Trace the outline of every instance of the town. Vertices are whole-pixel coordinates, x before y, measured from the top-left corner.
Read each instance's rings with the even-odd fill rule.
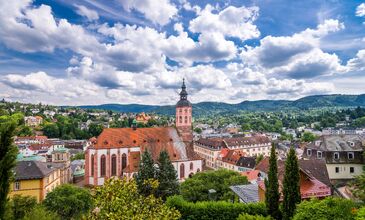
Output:
[[[153,164],[161,160],[161,155],[166,152],[173,170],[172,177],[181,188],[182,198],[192,202],[204,201],[204,195],[214,201],[227,199],[244,204],[259,204],[266,202],[267,186],[264,180],[269,178],[273,151],[277,168],[280,202],[283,198],[287,162],[292,150],[297,161],[299,192],[302,201],[314,199],[337,198],[355,202],[362,201],[357,190],[363,190],[363,185],[353,185],[363,175],[365,136],[364,127],[345,127],[365,115],[365,108],[356,108],[347,110],[351,115],[354,110],[358,114],[353,120],[346,114],[343,122],[336,123],[335,127],[313,129],[310,122],[307,127],[287,128],[283,127],[277,132],[268,132],[257,130],[249,130],[232,123],[220,127],[215,124],[195,123],[193,116],[194,109],[188,98],[187,88],[184,81],[180,93],[180,97],[175,107],[175,117],[143,113],[121,113],[99,110],[85,110],[78,108],[53,107],[40,104],[36,106],[2,101],[1,108],[3,113],[2,120],[9,118],[17,118],[19,124],[14,141],[18,151],[14,171],[14,180],[10,186],[9,198],[33,197],[37,203],[47,201],[47,196],[63,185],[71,184],[88,190],[105,184],[112,179],[123,179],[130,181],[143,174],[140,169],[146,164],[145,157],[147,152]],[[198,190],[198,195],[192,196],[190,187],[199,187],[191,185],[203,177],[199,173],[218,176],[210,178],[213,183],[201,182],[203,189]],[[226,175],[239,178],[223,188],[219,182]],[[163,198],[180,193],[176,191],[163,194]],[[186,219],[189,214],[182,212],[182,217]],[[261,212],[257,215],[265,215],[267,212]]]
[[[0,0],[0,220],[260,220],[365,220],[365,0],[319,0],[303,1],[281,0],[71,0]]]

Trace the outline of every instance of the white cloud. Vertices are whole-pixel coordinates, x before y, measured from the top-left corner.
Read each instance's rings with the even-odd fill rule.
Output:
[[[361,50],[355,55],[357,56],[351,59],[347,62],[347,67],[349,71],[353,71],[355,72],[360,71],[364,71],[365,69],[365,50]]]
[[[362,17],[365,16],[365,3],[361,3],[356,9],[356,16]]]
[[[99,17],[98,13],[94,10],[88,8],[82,5],[79,5],[75,4],[76,9],[77,7],[76,13],[87,18],[89,21],[98,20],[99,18]]]
[[[198,17],[190,21],[189,30],[196,33],[219,33],[224,36],[240,38],[242,41],[259,37],[260,33],[256,26],[252,23],[258,18],[258,7],[244,7],[246,6],[238,7],[230,6],[216,14],[212,12],[215,9],[211,6],[207,5],[204,10],[201,11]]]
[[[169,0],[160,0],[157,2],[153,0],[120,0],[120,1],[122,5],[125,10],[129,11],[132,9],[134,9],[140,12],[145,15],[146,18],[157,24],[164,25],[168,24],[171,18],[172,19],[178,12],[176,6],[172,4]]]
[[[52,77],[48,76],[45,72],[37,72],[35,73],[31,73],[25,76],[20,75],[16,74],[9,74],[5,76],[2,80],[2,82],[9,86],[17,89],[30,90],[45,91],[43,92],[49,91],[53,91],[55,90],[55,86],[54,84],[60,82],[58,81]]]
[[[282,36],[278,37],[268,36],[260,40],[260,46],[254,47],[247,47],[247,49],[240,54],[244,63],[248,65],[253,69],[257,69],[267,74],[273,74],[280,77],[297,78],[310,78],[318,76],[335,74],[336,73],[341,73],[346,71],[345,67],[341,65],[341,61],[336,54],[331,54],[324,52],[320,49],[320,42],[321,38],[327,36],[329,33],[338,31],[343,29],[344,25],[337,20],[326,20],[323,24],[319,24],[316,29],[308,29],[290,36]]]

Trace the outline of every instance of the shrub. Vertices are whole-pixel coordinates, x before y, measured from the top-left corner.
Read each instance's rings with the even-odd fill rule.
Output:
[[[267,212],[264,203],[254,203],[250,204],[238,203],[232,203],[224,201],[207,201],[192,203],[194,202],[189,202],[183,199],[182,196],[174,196],[168,198],[166,204],[171,207],[173,207],[180,211],[181,215],[182,215],[181,219],[197,220],[214,219],[227,220],[236,219],[240,214],[244,213],[252,215],[258,215],[267,216]]]
[[[265,216],[259,215],[254,215],[244,214],[240,214],[238,218],[236,219],[239,220],[269,220],[273,219],[269,216],[263,217]]]

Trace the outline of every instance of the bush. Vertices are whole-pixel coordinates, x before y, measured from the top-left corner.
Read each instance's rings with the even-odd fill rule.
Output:
[[[190,178],[186,179],[181,185],[181,196],[188,201],[195,202],[200,201],[219,200],[223,200],[228,201],[235,197],[235,195],[229,187],[233,185],[239,185],[248,184],[247,178],[245,176],[241,176],[238,172],[233,171],[224,169],[220,169],[213,171],[209,171],[197,173]],[[208,192],[210,189],[214,189],[216,191],[215,195],[210,196]]]
[[[174,196],[168,198],[166,202],[168,206],[176,208],[182,215],[181,219],[198,220],[212,219],[229,220],[236,219],[240,214],[244,213],[252,215],[258,215],[267,216],[267,212],[264,203],[254,203],[250,204],[238,203],[232,203],[224,201],[211,201],[197,202],[195,203],[186,201],[180,196]]]
[[[320,219],[343,220],[353,220],[355,216],[354,212],[355,206],[354,202],[350,200],[330,197],[326,197],[328,198],[322,200],[314,199],[309,201],[305,201],[301,203],[297,206],[296,214],[294,215],[293,220],[310,220],[315,219],[322,220]]]
[[[358,211],[355,219],[358,220],[364,220],[365,218],[365,206],[361,208],[358,210]]]
[[[272,218],[268,216],[266,217],[265,217],[261,215],[252,215],[246,214],[242,214],[236,219],[239,220],[271,220]]]

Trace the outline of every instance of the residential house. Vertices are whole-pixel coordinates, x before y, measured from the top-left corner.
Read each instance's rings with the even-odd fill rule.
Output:
[[[325,161],[329,177],[333,181],[345,181],[353,179],[356,176],[362,174],[363,170],[364,163],[364,159],[363,155],[365,143],[365,137],[358,135],[324,135],[319,138],[315,141],[307,145],[304,150],[302,157],[306,159],[318,160]]]
[[[35,127],[40,125],[41,123],[42,125],[43,119],[41,116],[27,116],[29,117],[24,117],[25,125],[32,127]]]

